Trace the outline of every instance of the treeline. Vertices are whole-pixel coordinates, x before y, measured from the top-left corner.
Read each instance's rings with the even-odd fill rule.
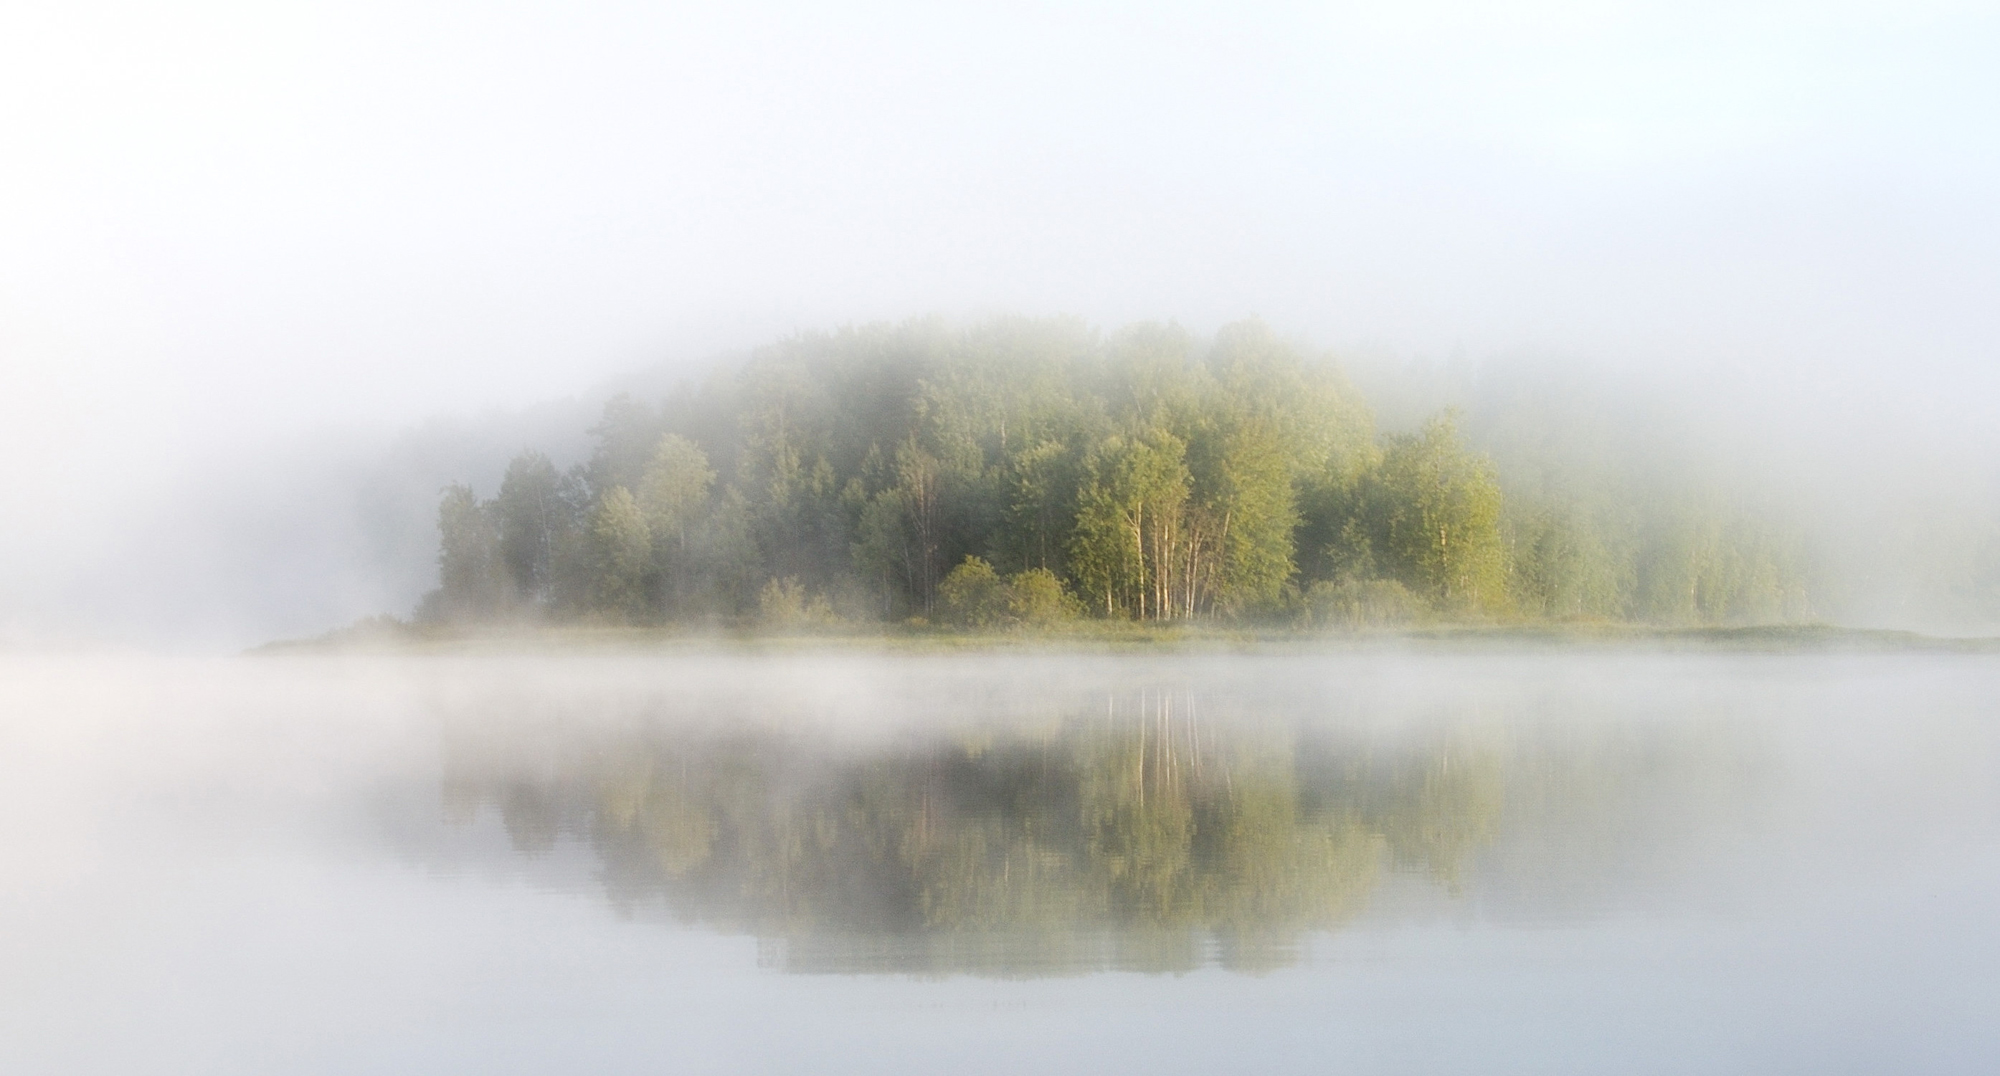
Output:
[[[1088,617],[1133,620],[1246,619],[1324,626],[1403,622],[1414,618],[1601,617],[1678,621],[1774,619],[1803,611],[1801,555],[1753,516],[1692,504],[1680,515],[1600,481],[1575,498],[1552,495],[1547,481],[1520,497],[1503,496],[1502,468],[1463,442],[1455,415],[1441,412],[1415,432],[1379,436],[1368,406],[1333,362],[1306,356],[1256,322],[1229,326],[1205,342],[1172,326],[1140,325],[1103,336],[1078,321],[1004,319],[961,330],[931,321],[796,337],[654,404],[622,395],[606,405],[589,462],[564,471],[533,450],[514,459],[491,500],[460,484],[446,489],[439,511],[441,584],[419,611],[424,620],[587,619],[634,623],[908,621],[987,627]]]

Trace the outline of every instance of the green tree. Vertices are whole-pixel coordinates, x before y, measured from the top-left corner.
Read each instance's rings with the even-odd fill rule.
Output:
[[[632,494],[622,486],[614,486],[604,494],[593,520],[591,533],[597,557],[596,596],[599,609],[622,618],[640,618],[647,608],[647,577],[652,561],[652,538],[645,514]]]
[[[1202,569],[1197,535],[1191,535],[1186,513],[1190,479],[1182,441],[1170,433],[1157,429],[1144,438],[1112,437],[1101,445],[1089,464],[1089,479],[1081,494],[1070,556],[1079,581],[1095,602],[1101,593],[1108,616],[1121,613],[1141,619],[1168,619],[1192,614]]]
[[[1072,570],[1088,599],[1108,617],[1128,612],[1144,590],[1145,570],[1143,555],[1143,498],[1129,484],[1119,463],[1126,449],[1122,439],[1112,438],[1088,462],[1089,477],[1081,489],[1069,555]]]
[[[1008,614],[1008,584],[999,577],[990,564],[981,558],[969,556],[951,571],[939,585],[939,609],[951,623],[970,628],[992,628],[1000,625]]]
[[[909,527],[910,541],[908,558],[916,605],[927,615],[933,611],[939,574],[939,556],[944,537],[946,514],[944,503],[944,468],[936,457],[922,448],[913,436],[897,449],[895,469],[898,499]]]
[[[824,596],[810,594],[796,576],[770,579],[758,594],[759,619],[768,626],[784,628],[798,628],[818,624],[830,623],[835,619],[829,604]]]
[[[1065,566],[1065,551],[1074,528],[1076,508],[1076,464],[1068,444],[1047,438],[1015,454],[1009,462],[1012,478],[1012,490],[1007,519],[1019,563],[1032,567],[1056,570]]]
[[[557,575],[557,554],[567,535],[577,530],[577,504],[564,488],[564,480],[546,455],[530,451],[519,455],[509,464],[493,507],[499,534],[501,555],[520,601],[545,603],[553,597]]]
[[[1392,575],[1442,610],[1455,612],[1490,611],[1505,603],[1508,564],[1500,533],[1501,494],[1489,460],[1467,453],[1459,444],[1455,415],[1447,414],[1432,419],[1419,434],[1392,437],[1374,479],[1382,540],[1375,544],[1376,555],[1385,557]]]
[[[1286,442],[1269,423],[1243,420],[1189,445],[1194,483],[1196,533],[1191,536],[1189,589],[1194,600],[1214,598],[1233,610],[1242,610],[1274,602],[1294,571],[1294,535],[1299,523],[1291,461]]]
[[[499,550],[499,536],[490,506],[481,504],[469,487],[456,483],[443,490],[438,511],[440,588],[430,599],[423,619],[458,621],[491,618],[506,608],[511,590]]]
[[[730,616],[753,610],[757,585],[765,569],[755,536],[752,512],[742,491],[736,488],[728,488],[712,499],[712,504],[697,533],[697,546],[694,558],[704,571],[695,588],[705,599],[705,611],[711,615]]]
[[[677,434],[668,433],[662,437],[640,481],[638,501],[655,536],[682,551],[688,547],[690,534],[706,506],[715,474],[709,467],[706,455],[695,443]]]
[[[857,567],[877,588],[881,613],[885,619],[893,615],[899,595],[916,593],[919,567],[916,546],[902,492],[892,487],[864,499],[857,483],[854,494],[862,503],[851,553]]]
[[[637,499],[652,538],[654,565],[659,574],[661,595],[670,612],[687,606],[699,586],[704,568],[696,540],[706,514],[715,473],[709,468],[706,454],[690,440],[673,433],[663,435],[641,479]]]
[[[588,431],[596,443],[585,472],[590,489],[599,500],[614,485],[638,490],[642,484],[642,476],[652,460],[660,437],[661,419],[656,410],[622,391],[607,402],[599,422]]]
[[[1055,573],[1045,568],[1031,568],[1011,575],[1007,581],[1006,608],[1008,617],[1017,623],[1037,627],[1047,627],[1077,618],[1082,612],[1081,604],[1069,592]]]
[[[1538,617],[1564,619],[1622,615],[1631,570],[1608,549],[1593,521],[1573,504],[1556,503],[1510,510],[1504,523],[1511,552],[1512,605],[1522,613]]]

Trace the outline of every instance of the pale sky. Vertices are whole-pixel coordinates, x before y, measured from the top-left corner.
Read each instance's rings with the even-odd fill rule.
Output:
[[[1542,351],[1653,371],[1722,370],[1835,416],[1880,409],[1867,435],[1957,436],[2000,412],[2000,16],[1992,4],[1826,4],[708,5],[551,3],[125,4],[0,0],[0,496],[0,601],[100,537],[135,490],[171,486],[194,461],[327,426],[393,426],[574,393],[613,371],[758,343],[790,330],[931,313],[1076,313],[1103,324],[1170,317],[1199,330],[1250,314],[1320,344],[1422,355]]]

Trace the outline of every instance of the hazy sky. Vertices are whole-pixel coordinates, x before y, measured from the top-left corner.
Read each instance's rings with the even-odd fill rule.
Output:
[[[1102,323],[1171,316],[1199,329],[1251,313],[1320,343],[1426,354],[1546,351],[1650,369],[1738,369],[1777,398],[1804,392],[1831,408],[1882,405],[1894,428],[1969,429],[2000,411],[2000,19],[1993,4],[1570,4],[966,5],[716,5],[544,3],[128,4],[3,0],[0,20],[0,489],[9,505],[0,548],[16,564],[73,542],[127,490],[170,481],[199,454],[327,424],[392,423],[560,396],[620,368],[762,341],[789,329],[935,312],[1079,313]]]

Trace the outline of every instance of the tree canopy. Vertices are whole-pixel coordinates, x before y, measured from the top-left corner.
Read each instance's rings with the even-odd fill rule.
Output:
[[[816,621],[916,621],[983,628],[1085,617],[1146,621],[1261,619],[1326,626],[1420,617],[1629,617],[1688,623],[1797,612],[1802,591],[1796,550],[1750,515],[1688,497],[1670,520],[1600,487],[1568,498],[1540,488],[1512,497],[1495,462],[1466,444],[1457,415],[1441,412],[1415,432],[1378,435],[1370,409],[1333,360],[1308,354],[1255,321],[1228,326],[1206,342],[1172,325],[1144,324],[1104,335],[1075,320],[1000,319],[960,329],[933,320],[796,336],[656,403],[621,394],[606,406],[591,459],[563,473],[535,450],[515,458],[493,500],[454,485],[440,503],[440,586],[421,610],[430,619],[464,621],[506,616],[650,623],[772,620],[771,609],[817,609]]]

